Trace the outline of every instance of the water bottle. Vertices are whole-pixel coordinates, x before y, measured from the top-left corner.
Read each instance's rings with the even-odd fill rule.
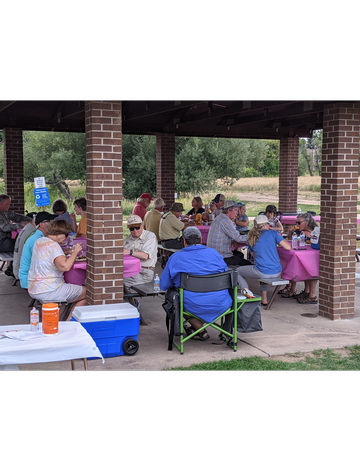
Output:
[[[298,247],[298,238],[296,232],[294,232],[292,236],[292,247],[293,249],[297,249]]]
[[[159,274],[156,274],[154,280],[154,292],[160,292],[160,279],[158,275]]]
[[[305,236],[304,232],[301,232],[300,235],[300,240],[299,245],[300,247],[304,247],[305,245]]]
[[[302,213],[300,206],[298,209],[298,215],[301,215],[301,211]]]
[[[34,332],[39,330],[39,312],[34,306],[30,312],[30,331],[32,331]]]

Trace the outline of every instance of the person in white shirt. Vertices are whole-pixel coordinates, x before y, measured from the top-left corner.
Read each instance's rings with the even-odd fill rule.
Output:
[[[145,230],[143,222],[140,216],[136,215],[131,215],[127,221],[127,225],[131,233],[124,241],[124,255],[129,255],[139,259],[141,263],[141,272],[134,276],[124,278],[124,290],[127,294],[131,293],[131,286],[145,283],[152,282],[154,277],[154,270],[157,260],[157,240],[156,235],[152,232]],[[136,298],[132,298],[128,301],[137,308],[140,308],[140,303]],[[147,324],[140,315],[140,325],[147,325]]]
[[[155,265],[157,261],[157,240],[156,235],[152,232],[145,230],[142,219],[137,215],[131,215],[127,221],[127,225],[131,232],[124,242],[124,255],[130,255],[141,260],[141,272],[134,276],[130,277],[124,278],[124,284],[127,288],[137,284],[147,283],[153,281]]]

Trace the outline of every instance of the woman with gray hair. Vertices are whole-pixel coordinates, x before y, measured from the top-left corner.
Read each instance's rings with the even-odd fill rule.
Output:
[[[248,246],[250,251],[254,257],[254,265],[248,266],[242,266],[237,268],[238,276],[238,284],[241,289],[248,288],[248,284],[245,278],[259,279],[270,278],[276,278],[281,275],[282,267],[277,250],[277,244],[287,250],[291,249],[290,244],[282,238],[282,236],[276,231],[269,230],[269,221],[265,215],[258,215],[254,221],[254,226],[250,231],[248,235]],[[260,289],[262,298],[261,303],[264,307],[268,304],[267,296],[268,284],[260,284]]]
[[[317,304],[318,300],[316,295],[317,279],[304,280],[304,289],[298,295],[296,292],[296,281],[291,281],[291,283],[279,292],[284,298],[292,298],[296,299],[298,303],[304,303]],[[318,225],[310,213],[302,213],[297,215],[297,227],[291,226],[288,233],[288,238],[290,241],[294,232],[299,236],[302,231],[304,234],[306,243],[310,243],[311,237],[311,233]]]

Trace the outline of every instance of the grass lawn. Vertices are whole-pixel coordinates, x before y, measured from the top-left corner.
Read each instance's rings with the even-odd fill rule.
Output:
[[[331,349],[321,350],[316,350],[309,354],[305,355],[301,353],[283,356],[287,360],[274,360],[270,358],[261,358],[256,356],[236,359],[202,363],[203,364],[195,364],[190,367],[182,367],[170,370],[217,371],[318,371],[327,371],[331,370],[338,371],[351,371],[360,370],[360,344],[343,348],[344,355]]]

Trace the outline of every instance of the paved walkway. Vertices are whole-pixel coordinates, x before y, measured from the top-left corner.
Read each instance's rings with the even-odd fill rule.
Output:
[[[238,352],[234,353],[229,347],[219,341],[215,330],[209,329],[211,339],[205,342],[191,341],[185,344],[185,351],[182,356],[176,349],[167,351],[167,332],[165,322],[165,313],[161,305],[163,301],[160,297],[154,298],[142,299],[140,311],[148,326],[141,326],[138,340],[140,347],[136,355],[105,358],[105,365],[99,360],[89,360],[89,370],[124,370],[151,371],[190,365],[215,360],[228,360],[239,357],[259,356],[264,357],[289,353],[306,352],[316,349],[337,348],[356,344],[360,344],[360,307],[356,307],[355,318],[351,320],[332,321],[319,316],[307,317],[302,314],[317,314],[318,305],[302,306],[292,299],[285,299],[278,296],[270,311],[262,310],[263,331],[249,334],[239,334]],[[25,324],[29,322],[29,296],[20,286],[12,286],[13,280],[0,272],[0,325]],[[20,365],[19,370],[70,370],[70,362],[57,362],[52,363]],[[257,281],[249,281],[249,287],[255,293],[259,294],[259,285]],[[356,283],[356,300],[360,299],[360,278]],[[82,360],[76,362],[76,369],[83,369]],[[304,284],[298,283],[298,292]],[[161,268],[157,266],[157,271],[161,274]],[[360,273],[360,262],[357,267]]]

